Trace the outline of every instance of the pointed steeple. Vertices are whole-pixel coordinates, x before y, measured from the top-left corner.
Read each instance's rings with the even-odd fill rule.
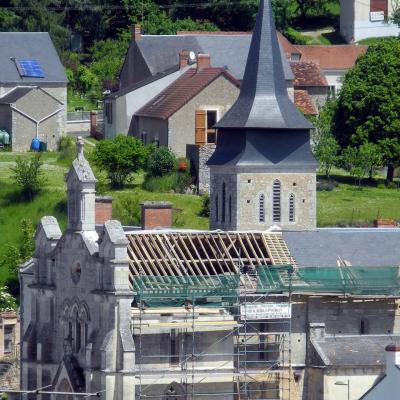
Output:
[[[217,124],[217,128],[230,128],[291,129],[299,130],[312,128],[312,126],[298,110],[288,96],[281,55],[272,11],[271,0],[260,0],[259,9],[249,51],[246,67],[239,97],[232,107]]]

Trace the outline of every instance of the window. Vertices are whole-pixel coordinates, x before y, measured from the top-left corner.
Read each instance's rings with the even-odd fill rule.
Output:
[[[219,219],[219,205],[218,194],[215,198],[215,217],[217,223]]]
[[[5,325],[4,330],[4,353],[10,353],[12,352],[13,332],[13,326],[11,325]]]
[[[230,195],[229,197],[229,223],[233,222],[232,221],[232,199]]]
[[[279,180],[275,180],[273,183],[273,222],[280,222],[281,220],[281,184]]]
[[[290,60],[293,61],[300,61],[301,57],[301,54],[297,53],[291,53],[291,55]]]
[[[106,119],[108,124],[112,124],[112,108],[112,104],[111,102],[107,102],[106,104],[105,102],[105,109]]]
[[[264,223],[265,221],[265,198],[264,194],[260,194],[259,199],[259,221],[260,223]]]
[[[207,110],[206,114],[207,116],[207,143],[216,143],[216,130],[214,126],[217,122],[217,111],[215,110]]]
[[[147,136],[148,138],[147,132],[143,131],[141,135],[141,139],[144,145],[147,145],[147,139],[148,141]]]
[[[154,143],[157,148],[160,147],[160,142],[158,134],[154,139]]]
[[[76,340],[76,352],[80,352],[79,351],[81,348],[81,324],[78,320],[76,323],[76,330],[75,334]]]
[[[294,194],[291,194],[289,198],[289,222],[295,222],[295,198]]]
[[[336,97],[336,87],[333,85],[329,86],[328,87],[328,99],[335,99]]]
[[[224,182],[222,185],[222,222],[225,222],[226,218],[226,186]]]
[[[178,338],[178,333],[176,329],[171,329],[170,336],[170,362],[173,366],[179,363],[179,357]]]

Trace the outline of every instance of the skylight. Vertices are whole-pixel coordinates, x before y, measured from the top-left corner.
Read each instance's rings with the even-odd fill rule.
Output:
[[[38,60],[32,59],[21,59],[16,62],[17,67],[21,77],[40,78],[44,78],[45,76],[41,66]]]

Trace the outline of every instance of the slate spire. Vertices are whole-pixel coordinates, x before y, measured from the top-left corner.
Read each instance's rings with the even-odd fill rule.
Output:
[[[271,4],[271,0],[260,0],[259,8],[255,26],[253,33],[245,71],[239,97],[232,107],[218,123],[216,128],[241,128],[270,129],[310,129],[312,126],[298,110],[288,96],[282,61]]]

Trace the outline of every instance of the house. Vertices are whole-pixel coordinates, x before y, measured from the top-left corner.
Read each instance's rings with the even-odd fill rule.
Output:
[[[48,150],[56,150],[60,136],[64,133],[65,129],[67,106],[67,85],[68,81],[63,67],[48,33],[38,32],[1,32],[0,37],[0,52],[3,62],[0,74],[0,128],[5,130],[11,135],[11,143],[13,151],[26,151],[30,149],[33,138],[37,137],[41,141],[47,144]]]
[[[397,36],[399,33],[399,26],[389,21],[396,7],[396,2],[389,0],[340,0],[340,33],[345,40],[350,43],[357,42],[363,39],[377,37]]]
[[[386,356],[385,369],[385,373],[381,376],[371,389],[360,398],[360,400],[388,400],[393,398],[393,393],[398,393],[399,373],[400,360],[399,357],[400,349],[398,345],[397,346],[392,344],[393,345],[389,345],[385,348]]]

